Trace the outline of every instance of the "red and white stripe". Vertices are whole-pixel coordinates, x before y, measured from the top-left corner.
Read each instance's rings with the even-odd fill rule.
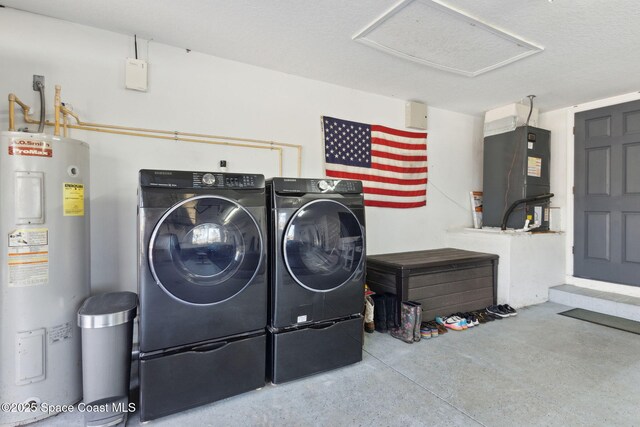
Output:
[[[428,178],[426,133],[411,132],[403,131],[376,125],[371,125],[371,167],[367,168],[325,163],[326,175],[330,177],[345,179],[354,179],[363,181],[365,206],[401,208],[421,207],[426,205],[426,186]]]

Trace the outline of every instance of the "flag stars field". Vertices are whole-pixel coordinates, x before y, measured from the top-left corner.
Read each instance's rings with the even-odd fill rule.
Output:
[[[420,132],[409,132],[376,125],[370,125],[323,116],[323,128],[325,148],[325,170],[328,177],[347,179],[355,179],[363,181],[365,204],[369,206],[404,208],[426,206],[427,162],[427,134]]]

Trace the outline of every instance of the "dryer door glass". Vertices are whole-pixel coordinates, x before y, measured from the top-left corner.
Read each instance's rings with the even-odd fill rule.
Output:
[[[354,213],[341,203],[331,200],[318,200],[306,204],[293,215],[285,231],[284,242],[284,255],[287,268],[294,279],[305,288],[315,291],[327,291],[337,288],[351,279],[361,266],[364,255],[364,238],[361,226]]]
[[[150,257],[149,261],[152,273],[156,281],[164,290],[177,299],[196,304],[211,304],[225,300],[235,295],[251,282],[261,265],[263,249],[261,232],[253,216],[243,207],[231,200],[213,196],[197,196],[179,203],[166,212],[156,226],[151,236],[149,249]]]

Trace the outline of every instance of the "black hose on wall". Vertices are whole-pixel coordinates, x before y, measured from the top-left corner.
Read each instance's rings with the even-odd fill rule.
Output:
[[[37,132],[40,133],[44,132],[46,107],[45,101],[44,86],[41,82],[40,82],[36,82],[36,87],[39,92],[40,96],[40,121]]]
[[[520,204],[548,199],[549,199],[555,195],[551,193],[534,196],[517,200],[509,207],[503,216],[501,227],[501,230],[506,230],[506,227],[509,217],[516,207],[520,205]]]

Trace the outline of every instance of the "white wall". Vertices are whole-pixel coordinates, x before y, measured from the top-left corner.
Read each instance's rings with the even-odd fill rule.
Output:
[[[565,260],[564,247],[565,233],[526,233],[510,231],[504,231],[490,229],[474,229],[450,230],[447,234],[447,245],[456,248],[499,255],[497,285],[497,300],[499,304],[507,303],[516,308],[541,303],[548,300],[548,288],[565,283],[564,266]]]
[[[540,127],[551,131],[551,137],[550,141],[551,151],[550,190],[555,196],[551,199],[551,206],[560,208],[561,218],[561,230],[566,231],[567,224],[568,200],[567,186],[569,170],[567,168],[567,144],[566,137],[567,133],[566,112],[559,110],[540,114],[539,119]]]
[[[566,283],[608,292],[611,292],[640,297],[640,287],[635,287],[573,277],[573,256],[572,252],[573,240],[573,195],[572,190],[574,183],[574,141],[573,130],[575,113],[640,99],[640,93],[631,93],[573,106],[545,113],[540,115],[540,127],[551,130],[552,138],[552,148],[551,191],[555,193],[552,205],[561,207],[563,212],[562,227],[567,233],[565,248],[566,260],[565,265]]]
[[[428,164],[429,172],[427,192],[427,206],[423,208],[402,210],[371,208],[367,209],[368,247],[370,253],[397,252],[442,247],[446,245],[446,229],[471,226],[471,214],[469,198],[469,190],[481,189],[482,175],[482,120],[465,115],[429,108],[428,113]],[[401,121],[398,126],[403,126]]]
[[[143,93],[124,90],[124,60],[133,56],[133,38],[126,36],[0,7],[0,94],[15,93],[38,113],[36,93],[31,90],[32,74],[45,74],[49,109],[52,105],[54,84],[62,85],[62,97],[85,121],[272,140],[303,145],[303,177],[323,176],[320,116],[325,115],[400,128],[404,126],[404,101],[292,76],[156,43],[139,42],[140,57],[149,61],[149,92]],[[72,131],[71,136],[88,142],[91,147],[91,176],[92,284],[95,291],[136,288],[136,197],[137,171],[142,168],[160,168],[194,170],[216,170],[220,159],[228,160],[229,171],[262,173],[269,177],[277,174],[276,154],[269,151],[204,145]],[[445,229],[471,225],[467,191],[481,187],[481,119],[429,107],[429,178],[427,207],[407,210],[371,208],[367,210],[368,249],[370,253],[395,252],[443,246]],[[296,152],[290,149],[285,155],[284,175],[296,175]],[[8,111],[5,103],[0,103],[0,126],[6,130]]]

